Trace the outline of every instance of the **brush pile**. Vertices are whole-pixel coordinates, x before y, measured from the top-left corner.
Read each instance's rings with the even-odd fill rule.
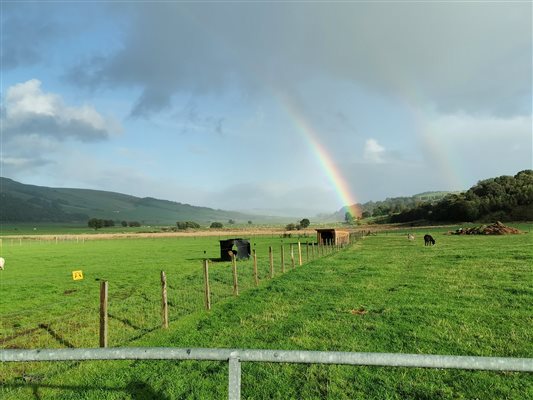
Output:
[[[506,226],[499,221],[489,225],[483,225],[475,227],[467,228],[460,228],[455,231],[450,233],[457,235],[495,235],[514,234],[518,234],[523,233],[519,230],[511,227]]]

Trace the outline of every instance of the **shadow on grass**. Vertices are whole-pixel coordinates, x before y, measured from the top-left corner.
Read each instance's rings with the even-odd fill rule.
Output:
[[[75,346],[66,339],[64,338],[55,331],[47,324],[41,323],[38,327],[44,330],[52,336],[58,343],[66,347],[70,348],[74,348]]]
[[[142,329],[141,327],[134,324],[128,319],[121,318],[117,316],[110,313],[108,313],[108,317],[116,320],[136,330],[140,330]]]
[[[155,390],[147,383],[139,381],[133,381],[128,383],[125,387],[120,387],[76,385],[44,384],[29,383],[29,384],[20,383],[8,384],[3,385],[4,388],[17,389],[31,388],[34,399],[38,400],[42,398],[40,391],[40,389],[49,389],[63,391],[72,391],[76,392],[81,396],[89,391],[97,391],[122,392],[135,400],[155,400],[159,399],[164,400],[170,400],[170,398],[162,393]]]

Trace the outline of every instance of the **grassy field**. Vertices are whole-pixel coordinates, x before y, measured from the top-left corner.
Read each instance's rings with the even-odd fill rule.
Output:
[[[414,243],[407,240],[402,232],[383,233],[365,238],[351,248],[308,263],[293,270],[286,250],[287,274],[279,273],[279,238],[254,238],[260,261],[261,287],[254,289],[251,262],[239,262],[241,296],[233,299],[229,263],[211,263],[211,272],[214,306],[211,312],[203,311],[201,258],[218,258],[218,238],[99,240],[76,243],[35,243],[19,246],[4,246],[1,253],[8,263],[0,276],[2,299],[2,337],[13,337],[1,347],[34,347],[97,346],[98,294],[99,279],[110,281],[110,346],[224,347],[413,353],[521,357],[533,357],[532,273],[533,258],[530,234],[511,236],[443,236],[444,229],[434,228],[432,232],[438,243],[433,247],[424,247],[420,231]],[[533,399],[533,378],[531,374],[389,368],[305,365],[243,364],[243,399],[295,399],[312,398],[351,399]],[[227,364],[210,362],[156,362],[108,362],[17,364],[1,366],[2,396],[8,399],[41,398],[90,399],[187,398],[223,398],[227,396]],[[165,331],[159,329],[159,270],[168,272],[171,326]],[[268,280],[268,245],[274,245],[277,277]],[[82,268],[85,280],[72,282],[70,272]],[[38,327],[33,333],[15,334]]]

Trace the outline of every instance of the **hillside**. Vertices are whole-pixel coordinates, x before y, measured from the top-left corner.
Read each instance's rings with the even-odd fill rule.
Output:
[[[425,192],[406,197],[399,197],[387,198],[381,201],[371,201],[364,203],[355,204],[362,214],[356,217],[365,217],[388,215],[391,213],[398,213],[415,207],[422,202],[434,202],[443,199],[445,196],[455,192],[443,191],[438,191],[434,192]],[[336,221],[345,221],[345,215],[348,210],[348,207],[343,207],[331,216],[327,216]]]
[[[440,222],[481,221],[504,221],[533,220],[533,170],[519,171],[515,176],[501,176],[480,181],[465,192],[457,194],[449,194],[437,202],[424,202],[411,209],[403,211],[391,216],[391,222],[408,222],[418,220],[427,220]]]
[[[91,217],[115,220],[139,221],[145,224],[174,224],[178,221],[195,221],[199,223],[206,223],[214,221],[226,222],[230,219],[242,224],[250,220],[257,222],[275,221],[276,217],[268,217],[214,209],[147,197],[143,198],[112,192],[86,189],[54,188],[23,184],[8,178],[0,177],[0,222],[86,222]]]

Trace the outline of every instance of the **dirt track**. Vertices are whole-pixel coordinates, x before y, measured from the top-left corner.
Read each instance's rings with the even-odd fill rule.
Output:
[[[88,240],[138,238],[157,238],[180,237],[205,237],[228,236],[233,236],[237,237],[259,235],[282,235],[287,232],[282,229],[257,229],[255,230],[204,230],[180,232],[156,232],[150,233],[146,232],[132,233],[105,233],[83,234],[31,235],[14,235],[0,236],[0,238],[5,239],[48,240],[54,240],[57,238],[64,240],[83,239]],[[301,231],[291,232],[293,236],[304,235],[315,237],[315,230],[299,230]]]
[[[260,235],[274,235],[279,236],[289,233],[294,237],[302,236],[315,237],[316,233],[315,228],[296,231],[286,231],[282,227],[278,228],[240,229],[226,230],[189,230],[181,232],[149,232],[127,233],[105,233],[97,232],[90,234],[73,234],[15,235],[0,236],[0,239],[52,240],[74,240],[78,239],[91,240],[121,239],[128,238],[157,238],[180,237],[210,237],[225,236],[242,237]],[[353,232],[367,231],[374,232],[409,229],[418,231],[422,229],[434,229],[436,226],[421,226],[411,227],[395,225],[364,225],[362,226],[348,228],[340,227],[335,228]],[[451,225],[440,226],[440,227],[451,226]]]

